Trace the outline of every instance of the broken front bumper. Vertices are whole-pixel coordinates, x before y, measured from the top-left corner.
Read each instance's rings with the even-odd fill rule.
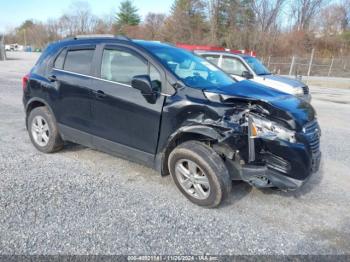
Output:
[[[279,140],[261,140],[264,150],[255,153],[256,157],[256,160],[247,164],[242,165],[232,161],[228,164],[228,168],[234,171],[233,179],[238,180],[236,179],[242,180],[258,188],[275,187],[284,190],[295,190],[306,182],[312,174],[318,171],[321,159],[321,151],[313,151],[311,145],[307,143],[291,143]]]
[[[313,162],[313,167],[314,167],[308,175],[302,179],[298,179],[288,176],[283,173],[270,168],[267,166],[247,165],[243,166],[241,172],[241,176],[242,180],[247,182],[252,185],[259,188],[274,187],[278,188],[282,190],[294,190],[300,187],[309,180],[312,174],[316,172],[319,168],[321,157],[321,152],[318,156],[314,157]]]

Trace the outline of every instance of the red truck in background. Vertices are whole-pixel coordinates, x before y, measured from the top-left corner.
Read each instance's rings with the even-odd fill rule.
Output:
[[[220,51],[229,52],[235,54],[244,54],[252,56],[252,57],[256,57],[256,53],[255,51],[247,50],[238,50],[221,47],[216,46],[202,45],[193,45],[180,43],[176,43],[176,46],[190,51]]]

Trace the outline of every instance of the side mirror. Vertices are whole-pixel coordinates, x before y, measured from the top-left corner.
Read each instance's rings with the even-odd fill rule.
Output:
[[[141,91],[141,93],[149,103],[153,104],[156,102],[157,96],[157,92],[153,89],[150,77],[148,76],[150,75],[139,75],[133,77],[131,82],[131,86],[136,89]]]
[[[242,77],[246,78],[247,79],[252,79],[253,78],[253,74],[252,74],[248,71],[243,71],[242,73]]]

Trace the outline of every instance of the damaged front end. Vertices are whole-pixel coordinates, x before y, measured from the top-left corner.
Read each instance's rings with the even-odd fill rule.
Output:
[[[320,128],[314,116],[313,112],[306,112],[305,108],[310,108],[304,104],[304,109],[299,105],[304,112],[308,113],[309,121],[298,121],[287,111],[279,109],[264,101],[246,100],[242,104],[242,98],[220,95],[220,103],[231,103],[236,110],[241,110],[238,114],[234,114],[231,118],[226,117],[231,125],[239,124],[241,128],[240,133],[243,143],[238,144],[234,142],[238,139],[232,141],[230,132],[222,133],[226,137],[220,141],[213,148],[222,146],[224,144],[232,149],[232,153],[227,155],[226,162],[231,172],[233,179],[237,179],[245,181],[254,186],[259,188],[270,187],[275,187],[284,190],[293,190],[299,187],[308,179],[310,175],[318,170],[321,156],[320,149]],[[212,94],[205,94],[210,99],[215,99]],[[224,151],[217,150],[217,152],[224,153]]]
[[[187,106],[182,104],[177,107],[183,107],[185,116],[179,117],[186,119],[171,138],[172,142],[176,140],[176,136],[184,133],[198,134],[196,138],[208,144],[224,159],[230,173],[232,180],[242,180],[258,188],[273,187],[285,190],[293,190],[301,186],[313,172],[318,170],[321,154],[319,150],[319,144],[320,130],[314,115],[298,105],[308,116],[303,121],[295,119],[296,113],[292,114],[287,110],[283,110],[265,101],[249,99],[212,93],[204,92],[205,98],[211,102],[204,111],[202,106],[198,112],[195,105]],[[290,104],[286,99],[285,104]]]

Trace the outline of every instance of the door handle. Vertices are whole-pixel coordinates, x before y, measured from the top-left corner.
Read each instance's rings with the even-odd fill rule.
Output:
[[[54,75],[52,75],[48,77],[48,80],[51,82],[56,82],[57,81],[57,77]]]
[[[96,97],[101,98],[107,97],[106,96],[106,94],[101,90],[96,90],[98,91],[93,91],[93,93],[94,93]]]

